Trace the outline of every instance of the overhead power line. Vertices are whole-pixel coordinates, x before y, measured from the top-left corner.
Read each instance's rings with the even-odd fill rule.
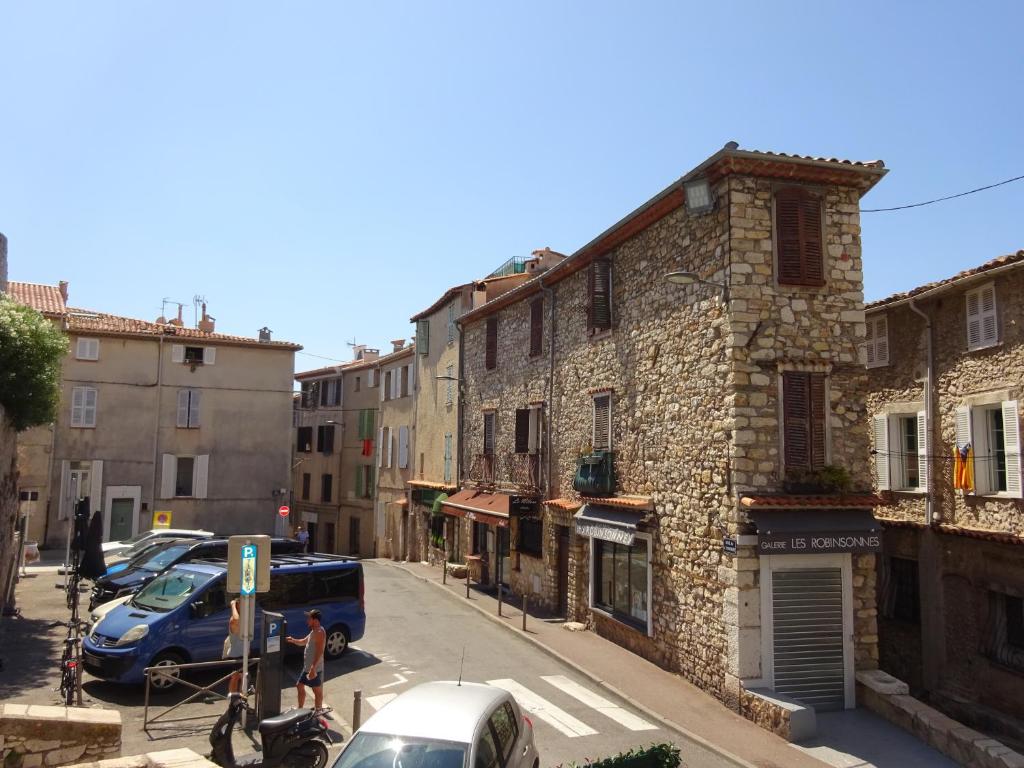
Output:
[[[1022,175],[993,184],[974,189],[964,192],[923,202],[893,207],[874,209],[862,209],[862,213],[893,211],[920,207],[973,194],[1024,179],[1024,175]]]

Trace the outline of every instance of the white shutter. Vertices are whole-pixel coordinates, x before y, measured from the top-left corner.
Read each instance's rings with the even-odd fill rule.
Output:
[[[393,466],[393,445],[394,441],[391,427],[387,427],[386,430],[387,451],[386,466],[389,468]]]
[[[410,363],[409,366],[409,387],[410,389],[409,394],[412,395],[415,391],[416,373],[416,368],[415,364]]]
[[[927,420],[925,411],[918,411],[917,416],[918,469],[919,481],[919,488],[922,490],[928,490],[929,465],[928,454],[929,440]]]
[[[188,418],[188,426],[197,428],[200,424],[200,413],[201,391],[197,390],[190,390]]]
[[[378,370],[371,368],[368,372],[368,386],[373,387],[377,386]]]
[[[173,344],[171,348],[171,359],[172,363],[184,363],[184,345]]]
[[[177,457],[171,454],[162,454],[162,468],[161,479],[160,498],[167,499],[174,498],[175,494],[176,475],[177,467]]]
[[[385,428],[381,426],[378,431],[378,444],[377,467],[383,467],[384,447],[384,442]]]
[[[870,368],[876,364],[876,359],[874,333],[875,323],[873,318],[868,318],[866,327],[865,354],[865,365]]]
[[[969,406],[957,406],[955,417],[955,446],[958,450],[967,445],[972,443],[972,414]],[[975,471],[975,488],[979,490],[979,485],[984,479]],[[978,457],[978,446],[973,444],[974,452],[974,456]],[[974,467],[977,469],[977,462]]]
[[[205,347],[203,355],[203,365],[211,365],[215,364],[216,360],[216,347]]]
[[[78,387],[72,388],[71,426],[76,427],[83,426],[84,398],[84,388]]]
[[[400,367],[392,369],[391,374],[391,399],[395,399],[400,396],[401,388],[401,384]]]
[[[540,449],[541,419],[541,408],[531,408],[529,414],[528,452],[534,454],[539,453]]]
[[[102,488],[103,460],[94,460],[91,462],[90,479],[90,515],[95,511],[103,509],[102,502]]]
[[[996,308],[996,297],[994,283],[979,289],[980,301],[981,344],[987,346],[997,343],[998,339]]]
[[[872,419],[874,439],[875,461],[875,474],[878,490],[889,490],[891,486],[890,473],[889,430],[888,418],[884,415],[874,415]]]
[[[207,498],[208,480],[209,454],[205,455],[200,455],[196,457],[194,465],[193,492],[193,496],[197,498]]]
[[[889,361],[889,356],[887,332],[887,317],[883,315],[875,319],[874,324],[874,353],[875,359],[874,364],[879,366],[888,365]]]
[[[71,478],[70,471],[70,461],[66,460],[61,460],[61,481],[59,503],[59,519],[67,519],[70,515],[71,507],[69,498]]]
[[[189,392],[186,388],[178,391],[177,402],[177,409],[176,426],[180,428],[184,428],[189,426]]]
[[[452,452],[452,435],[448,433],[444,435],[444,482],[448,483],[451,482],[452,466],[451,468]]]
[[[380,400],[384,402],[391,393],[386,391],[386,387],[382,385],[380,388]],[[381,376],[383,381],[387,382],[387,376]]]
[[[399,468],[403,469],[408,468],[409,452],[409,428],[406,426],[401,426],[398,433],[399,463]]]
[[[93,427],[96,425],[97,407],[97,390],[93,388],[84,388],[84,398],[82,415],[83,421],[83,426]]]
[[[1021,499],[1023,486],[1022,477],[1021,445],[1018,400],[1002,402],[1003,432],[1005,456],[1007,494]]]

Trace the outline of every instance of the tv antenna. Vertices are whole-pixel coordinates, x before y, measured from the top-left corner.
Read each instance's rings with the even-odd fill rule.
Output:
[[[162,298],[161,317],[167,319],[166,310],[166,305],[176,305],[179,309],[179,313],[183,306],[183,302],[175,301],[167,297]]]
[[[194,327],[198,328],[199,318],[199,307],[207,302],[205,296],[195,294],[192,299],[194,316]]]
[[[462,650],[462,657],[460,661],[460,667],[457,686],[461,686],[461,682],[463,673],[464,660],[465,654],[465,643]]]

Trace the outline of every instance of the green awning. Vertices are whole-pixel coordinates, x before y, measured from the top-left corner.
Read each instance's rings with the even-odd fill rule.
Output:
[[[442,492],[436,495],[431,510],[431,515],[443,515],[442,506],[443,502],[448,499],[448,494]]]

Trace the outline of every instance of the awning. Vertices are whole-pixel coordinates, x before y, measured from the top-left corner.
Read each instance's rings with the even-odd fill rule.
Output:
[[[510,498],[508,494],[493,493],[471,489],[467,489],[459,492],[449,497],[441,503],[445,514],[461,517],[490,525],[501,527],[509,527],[509,510]]]
[[[447,494],[442,492],[436,496],[433,502],[431,510],[431,515],[439,515],[443,514],[442,508],[443,502],[449,498]]]
[[[600,539],[629,546],[633,544],[638,524],[642,518],[642,514],[595,504],[586,504],[574,515],[576,535]]]
[[[747,512],[758,528],[758,552],[765,555],[782,554],[868,553],[881,551],[882,526],[867,509],[833,509],[825,510],[757,509]]]

